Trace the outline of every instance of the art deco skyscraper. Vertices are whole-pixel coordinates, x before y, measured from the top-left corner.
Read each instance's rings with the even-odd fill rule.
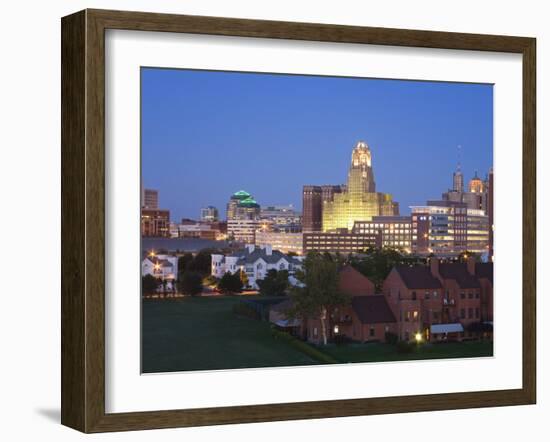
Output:
[[[370,221],[374,216],[399,214],[398,204],[392,200],[392,195],[376,192],[372,162],[372,155],[369,146],[364,141],[359,141],[355,146],[352,152],[350,167],[348,173],[348,182],[345,191],[333,194],[333,201],[324,201],[322,213],[322,230],[326,232],[341,228],[352,230],[355,221]]]

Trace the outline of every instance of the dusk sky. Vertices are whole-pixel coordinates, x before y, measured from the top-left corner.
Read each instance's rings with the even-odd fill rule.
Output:
[[[201,206],[214,205],[224,218],[228,198],[237,190],[247,190],[261,205],[292,204],[301,211],[302,185],[307,184],[340,184],[346,182],[353,147],[359,139],[366,141],[371,148],[376,191],[391,193],[400,206],[401,214],[408,214],[410,205],[424,204],[429,199],[438,199],[452,184],[452,175],[458,161],[457,144],[462,146],[461,161],[466,184],[476,170],[482,179],[493,163],[493,90],[492,85],[262,74],[142,68],[142,173],[144,187],[159,190],[160,207],[171,210],[171,220],[176,221],[183,217],[199,219]]]

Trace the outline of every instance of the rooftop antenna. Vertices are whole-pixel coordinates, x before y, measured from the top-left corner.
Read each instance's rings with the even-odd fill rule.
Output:
[[[459,144],[457,147],[457,154],[458,158],[457,171],[460,172],[461,172],[461,160],[462,146]]]

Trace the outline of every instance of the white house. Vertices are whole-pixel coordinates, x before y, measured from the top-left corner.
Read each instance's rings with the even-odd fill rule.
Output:
[[[177,279],[178,269],[178,257],[171,255],[166,255],[162,254],[158,255],[147,255],[142,262],[142,277],[149,274],[159,279],[168,281],[167,289],[171,289],[175,287],[173,285]]]
[[[212,254],[212,268],[211,275],[220,278],[227,272],[234,274],[238,271],[244,271],[248,278],[248,283],[251,288],[258,289],[256,281],[265,278],[268,271],[274,269],[278,271],[283,270],[287,270],[291,276],[295,271],[302,268],[302,263],[300,259],[296,257],[286,255],[268,245],[261,247],[253,245],[247,245],[245,248],[227,256],[216,254]]]

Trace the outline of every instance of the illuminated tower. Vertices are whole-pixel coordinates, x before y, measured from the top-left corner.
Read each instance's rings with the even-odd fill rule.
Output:
[[[461,169],[460,154],[461,156],[461,147],[459,144],[458,149],[458,160],[457,169],[453,174],[453,190],[454,192],[463,193],[464,189],[464,180],[463,175]]]
[[[348,185],[338,193],[334,193],[332,201],[328,200],[323,201],[322,216],[322,228],[324,232],[340,229],[352,229],[355,221],[370,221],[375,216],[387,216],[399,214],[398,204],[392,200],[392,195],[376,192],[372,163],[372,155],[369,147],[364,141],[359,141],[353,148],[350,167],[348,173]]]
[[[477,172],[476,170],[474,177],[470,180],[469,185],[469,192],[474,193],[480,193],[480,194],[484,192],[484,184],[482,180],[477,176]]]

